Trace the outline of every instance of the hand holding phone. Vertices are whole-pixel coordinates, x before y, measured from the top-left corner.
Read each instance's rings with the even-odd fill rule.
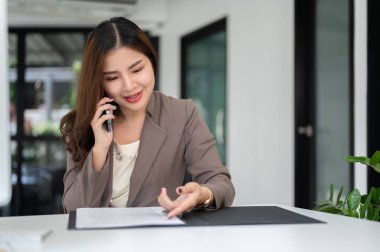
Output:
[[[112,132],[112,126],[111,119],[107,119],[104,123],[105,127],[108,132]],[[109,114],[110,114],[110,111],[108,110],[106,110],[102,113]]]

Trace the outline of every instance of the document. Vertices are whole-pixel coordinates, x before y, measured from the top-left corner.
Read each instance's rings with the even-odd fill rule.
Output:
[[[147,226],[162,226],[181,225],[185,225],[185,222],[176,217],[169,219],[166,215],[163,208],[159,207],[135,207],[131,208],[80,208],[76,210],[76,223],[75,225],[76,229],[110,228],[132,227]]]

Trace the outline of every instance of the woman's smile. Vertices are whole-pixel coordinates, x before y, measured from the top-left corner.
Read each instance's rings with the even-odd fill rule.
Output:
[[[130,96],[124,97],[125,100],[130,103],[136,103],[141,99],[143,91],[141,91],[137,93]]]

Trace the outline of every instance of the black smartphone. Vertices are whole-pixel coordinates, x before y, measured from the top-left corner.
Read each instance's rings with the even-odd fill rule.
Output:
[[[104,123],[104,125],[107,131],[110,132],[112,131],[112,126],[111,119],[107,119]],[[105,114],[110,114],[110,111],[108,110],[106,110],[102,113]]]

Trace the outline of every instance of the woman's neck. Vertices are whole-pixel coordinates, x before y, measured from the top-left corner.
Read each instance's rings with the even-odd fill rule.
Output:
[[[144,123],[145,122],[146,112],[141,112],[137,113],[126,113],[128,114],[121,113],[115,120],[114,125],[113,123],[114,137],[115,141],[119,144],[128,144],[136,141],[140,139]]]

